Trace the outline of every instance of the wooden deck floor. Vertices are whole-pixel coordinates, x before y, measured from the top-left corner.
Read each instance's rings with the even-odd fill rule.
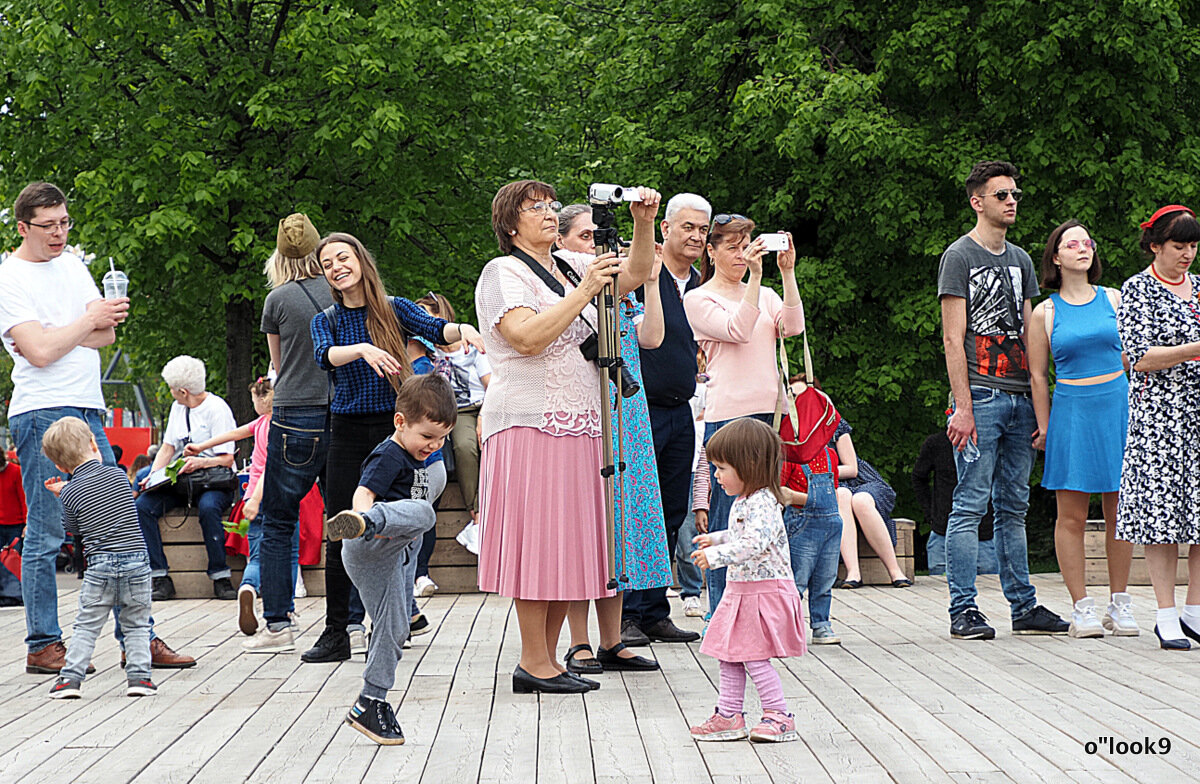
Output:
[[[50,677],[24,674],[21,609],[0,609],[0,633],[6,641],[0,663],[0,782],[50,782],[441,782],[878,782],[997,781],[1158,782],[1195,781],[1200,764],[1200,653],[1163,653],[1153,635],[1151,589],[1134,589],[1142,637],[1096,640],[1010,636],[1006,606],[994,577],[980,579],[981,605],[1000,631],[992,643],[949,640],[944,581],[922,577],[913,589],[869,588],[835,592],[834,621],[844,645],[820,647],[804,658],[777,663],[802,740],[780,745],[695,744],[687,727],[707,717],[716,701],[716,663],[689,645],[654,645],[662,673],[603,677],[603,688],[584,697],[515,696],[508,685],[517,655],[516,624],[508,600],[484,595],[435,596],[424,605],[437,630],[423,637],[402,661],[392,699],[408,739],[405,746],[380,748],[341,722],[360,685],[361,660],[335,665],[301,665],[298,654],[243,656],[230,602],[176,601],[156,605],[157,630],[170,644],[199,658],[197,668],[154,672],[160,693],[153,698],[127,699],[112,634],[101,638],[82,701],[48,701]],[[1088,754],[1084,744],[1104,738],[1125,742],[1170,739],[1167,754],[1109,754],[1107,739],[1098,754]],[[322,599],[299,601],[304,631],[298,645],[311,644],[320,628]],[[1040,597],[1055,609],[1066,609],[1065,593],[1056,574],[1035,576]],[[67,628],[73,618],[77,581],[64,577],[59,615]],[[757,716],[755,698],[748,696],[748,715]]]

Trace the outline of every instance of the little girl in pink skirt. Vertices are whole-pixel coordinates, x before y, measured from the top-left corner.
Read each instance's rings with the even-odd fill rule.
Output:
[[[788,712],[780,677],[768,660],[805,654],[806,648],[801,601],[792,576],[789,545],[781,513],[781,438],[765,423],[750,418],[732,421],[715,433],[706,446],[708,459],[715,468],[716,478],[728,495],[735,496],[727,530],[694,537],[698,548],[691,557],[700,568],[728,568],[726,590],[711,619],[700,650],[720,661],[719,701],[713,715],[701,725],[690,727],[696,741],[724,741],[745,738],[761,743],[797,740],[794,716]],[[759,694],[764,713],[760,723],[748,732],[743,712],[745,685],[747,673]]]

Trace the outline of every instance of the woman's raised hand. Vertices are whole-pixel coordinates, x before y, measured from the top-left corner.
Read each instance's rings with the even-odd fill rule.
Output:
[[[793,238],[791,232],[781,232],[788,237],[788,250],[777,252],[777,262],[779,269],[783,272],[794,270],[796,262],[796,252]]]
[[[637,190],[641,198],[641,202],[630,202],[630,211],[635,222],[653,221],[657,214],[661,201],[661,195],[658,191],[640,186]]]
[[[763,246],[763,242],[761,236],[754,239],[742,252],[742,258],[746,263],[752,275],[761,277],[762,271],[762,259],[766,252]]]
[[[585,292],[590,300],[598,295],[606,284],[610,282],[619,269],[621,260],[613,253],[609,252],[596,257],[595,261],[589,264],[581,281],[579,288]]]
[[[401,364],[397,359],[387,352],[369,343],[361,343],[356,345],[360,358],[368,363],[378,376],[383,377],[390,375],[398,375],[401,371]]]

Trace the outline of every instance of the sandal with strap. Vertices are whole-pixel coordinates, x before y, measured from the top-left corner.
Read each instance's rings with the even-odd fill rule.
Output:
[[[600,662],[596,659],[589,644],[580,644],[572,647],[568,650],[564,661],[568,671],[577,674],[602,674],[604,669]],[[575,654],[581,651],[587,651],[590,656],[582,658],[575,658]]]
[[[654,671],[660,668],[659,663],[655,660],[636,655],[629,657],[618,656],[619,652],[627,648],[627,644],[619,643],[609,650],[599,646],[596,656],[599,663],[608,671]]]

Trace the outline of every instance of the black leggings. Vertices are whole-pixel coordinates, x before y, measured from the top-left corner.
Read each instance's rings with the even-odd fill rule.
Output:
[[[352,500],[359,481],[362,463],[375,447],[394,433],[393,413],[374,414],[331,414],[331,438],[326,465],[327,487],[327,516],[352,508]],[[361,603],[352,615],[351,596],[353,585],[344,568],[341,557],[342,540],[326,542],[325,579],[326,583],[326,628],[344,631],[349,623],[363,623]]]

